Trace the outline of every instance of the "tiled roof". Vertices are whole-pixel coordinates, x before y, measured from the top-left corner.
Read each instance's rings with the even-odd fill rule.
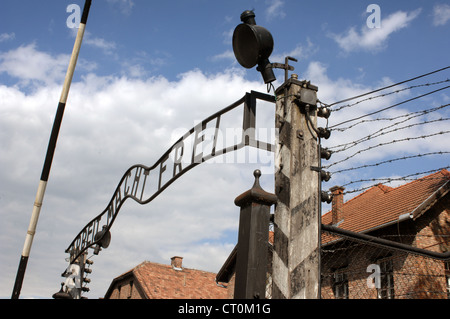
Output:
[[[441,194],[444,190],[448,192],[449,187],[450,173],[445,169],[443,170],[394,188],[380,184],[373,187],[344,203],[341,221],[338,227],[356,232],[366,232],[398,220],[400,215],[410,214],[410,217],[415,219],[425,212]],[[332,224],[332,212],[330,211],[322,216],[322,224]]]
[[[176,270],[170,265],[161,264],[147,261],[145,261],[140,264],[125,274],[128,274],[133,274],[146,295],[148,299],[222,299],[227,298],[227,290],[217,285],[215,281],[215,274],[213,273],[200,270],[185,268],[181,270]],[[124,275],[118,277],[124,277]]]
[[[409,214],[414,219],[420,216],[442,196],[450,190],[450,172],[443,170],[401,186],[394,188],[379,184],[356,196],[343,204],[342,221],[341,219],[338,227],[356,232],[366,232],[389,224],[398,220],[400,215]],[[217,276],[218,281],[228,282],[233,274],[236,261],[236,245],[227,260],[222,267]],[[332,210],[322,216],[322,224],[332,224]],[[326,244],[338,237],[328,234],[322,234],[322,244]],[[269,234],[269,243],[273,245],[274,237],[272,230]]]

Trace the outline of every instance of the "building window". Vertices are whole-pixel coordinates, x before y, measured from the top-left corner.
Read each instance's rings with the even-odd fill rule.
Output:
[[[379,261],[380,271],[380,288],[378,288],[378,299],[393,299],[395,295],[394,294],[394,282],[393,267],[393,263],[391,259],[386,259],[388,260],[383,260]]]
[[[336,299],[348,299],[348,281],[347,274],[342,270],[344,269],[339,269],[333,273],[333,292]]]
[[[134,282],[132,279],[130,282],[130,286],[129,293],[127,297],[129,299],[133,298],[132,297],[132,293],[134,284]]]

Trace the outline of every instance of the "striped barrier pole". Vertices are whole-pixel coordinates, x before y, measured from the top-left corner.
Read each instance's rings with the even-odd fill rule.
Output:
[[[86,0],[71,57],[67,71],[62,91],[54,121],[50,137],[46,155],[38,188],[26,237],[20,260],[12,295],[11,299],[18,299],[21,291],[23,281],[35,232],[47,184],[52,162],[58,136],[69,91],[78,57],[92,0]]]

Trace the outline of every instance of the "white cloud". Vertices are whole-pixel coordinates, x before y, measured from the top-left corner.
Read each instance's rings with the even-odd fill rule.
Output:
[[[269,5],[265,11],[267,19],[271,20],[274,19],[278,18],[283,19],[286,15],[287,14],[283,11],[284,1],[280,0],[274,0],[270,1],[266,1]]]
[[[15,33],[13,32],[11,33],[4,33],[0,34],[0,43],[3,42],[14,39],[15,37]]]
[[[317,46],[310,41],[310,39],[307,39],[307,41],[306,45],[298,44],[291,50],[290,51],[277,54],[278,53],[274,54],[269,58],[273,62],[280,62],[284,63],[285,57],[289,56],[298,59],[299,61],[307,58],[314,54],[317,50]]]
[[[21,85],[27,85],[39,83],[44,83],[50,85],[63,80],[69,63],[70,55],[64,54],[60,54],[56,56],[38,50],[35,43],[31,43],[6,52],[0,52],[0,73],[3,72],[14,78],[19,79]],[[91,71],[95,69],[96,65],[80,58],[78,65],[80,69]]]
[[[99,37],[93,36],[91,32],[87,31],[85,31],[83,39],[83,45],[86,45],[102,50],[104,54],[109,55],[113,55],[115,54],[115,50],[117,46],[115,42],[113,41],[109,41],[103,38]],[[69,30],[71,31],[73,37],[75,38],[77,34],[78,30],[79,29],[73,28]]]
[[[212,61],[223,60],[235,60],[235,56],[233,51],[231,50],[227,50],[223,52],[212,57]]]
[[[88,74],[72,84],[60,133],[47,189],[21,295],[25,297],[35,296],[48,298],[60,288],[61,273],[67,266],[65,250],[77,233],[93,218],[104,210],[125,170],[138,163],[150,166],[170,147],[174,140],[201,120],[234,102],[251,90],[266,92],[265,84],[245,80],[242,70],[232,70],[208,75],[197,69],[181,74],[174,82],[162,77],[140,78],[129,77],[101,76]],[[184,255],[184,264],[188,267],[217,272],[237,241],[239,208],[234,205],[234,199],[253,185],[253,169],[261,168],[261,164],[225,164],[207,162],[187,173],[173,184],[151,203],[141,206],[131,200],[126,202],[111,230],[112,238],[110,247],[95,257],[88,298],[102,297],[113,278],[146,260],[165,263],[174,255]],[[0,155],[0,199],[2,206],[0,213],[0,244],[1,257],[0,296],[6,298],[10,296],[31,212],[60,90],[60,83],[48,82],[47,77],[56,77],[49,70],[66,67],[60,58],[40,51],[33,45],[2,53],[0,67],[21,79],[31,79],[37,83],[35,90],[29,94],[15,86],[0,85],[0,144],[2,148]],[[328,76],[326,65],[313,61],[304,75],[319,87],[319,98],[325,102],[331,102],[366,92],[373,88],[359,85],[346,78],[333,79]],[[332,113],[329,125],[381,107],[375,100],[352,110]],[[333,134],[326,144],[333,145],[355,139],[368,131],[356,129],[350,134]],[[14,53],[23,64],[26,56],[42,64],[44,70],[34,70],[32,62],[27,72],[18,68]],[[376,151],[364,154],[364,159],[369,160],[407,149],[402,146],[382,152]],[[268,173],[261,177],[263,189],[273,191],[273,175]],[[273,104],[258,109],[257,116],[264,115],[273,123]],[[222,118],[223,123],[243,122],[233,114]],[[386,104],[396,99],[396,95],[383,100]],[[332,156],[333,162],[340,157]]]
[[[143,51],[137,51],[134,56],[126,59],[121,59],[120,63],[122,68],[121,72],[124,76],[128,76],[134,78],[144,78],[151,74],[158,72],[165,66],[169,63],[172,55],[164,51],[156,50],[150,54],[150,53]]]
[[[433,7],[433,25],[436,26],[442,26],[446,24],[450,19],[450,5],[446,4],[438,4]]]
[[[234,30],[234,28],[231,29],[227,31],[224,31],[222,35],[223,35],[223,43],[228,46],[228,45],[232,45],[232,41]]]
[[[48,84],[61,80],[64,76],[70,57],[69,55],[63,54],[54,57],[47,53],[38,51],[35,44],[25,45],[10,51],[0,53],[0,72],[4,72],[13,77],[18,78],[27,83],[31,81],[39,81]]]
[[[111,41],[108,41],[102,38],[96,37],[87,36],[85,40],[86,45],[90,45],[98,48],[104,50],[104,52],[110,54],[112,50],[116,48],[116,46],[115,42]]]
[[[169,81],[163,77],[134,79],[127,77],[102,77],[87,73],[80,81],[72,83],[44,201],[21,296],[49,297],[59,289],[60,275],[67,265],[64,251],[82,227],[105,208],[125,170],[137,163],[151,166],[172,144],[172,132],[177,131],[185,133],[197,120],[205,118],[235,101],[251,90],[264,91],[265,87],[259,83],[250,82],[231,71],[207,76],[197,69],[180,75],[176,81]],[[145,260],[167,263],[172,254],[185,254],[185,266],[217,272],[238,239],[226,237],[237,230],[239,208],[234,205],[234,199],[253,184],[253,171],[259,164],[218,164],[205,163],[182,177],[150,204],[141,206],[132,201],[126,202],[112,230],[112,244],[95,261],[90,298],[102,297],[114,277]],[[30,216],[33,201],[59,96],[61,83],[47,80],[60,77],[67,64],[67,57],[54,56],[37,50],[35,45],[15,49],[2,55],[2,69],[22,79],[31,79],[37,83],[32,93],[24,93],[19,87],[0,85],[0,143],[2,147],[0,162],[5,169],[1,170],[0,199],[2,203],[0,233],[0,249],[4,257],[0,261],[3,271],[0,277],[0,296],[7,297],[11,293],[17,265]],[[29,63],[25,71],[18,67],[19,63]],[[271,182],[272,176],[266,176],[263,180]],[[41,68],[32,67],[37,61]],[[50,71],[60,69],[56,75]],[[26,57],[35,62],[26,61]]]
[[[368,28],[365,24],[358,33],[355,27],[351,27],[347,32],[340,34],[332,34],[330,35],[338,44],[340,48],[346,52],[349,52],[357,50],[362,50],[374,52],[384,49],[391,34],[405,28],[415,19],[419,16],[421,9],[417,9],[411,12],[398,11],[386,17],[387,18],[382,17],[380,28]]]
[[[134,6],[134,1],[132,0],[107,0],[107,2],[113,5],[118,5],[120,9],[120,10],[123,14],[127,15],[131,14],[131,11]]]

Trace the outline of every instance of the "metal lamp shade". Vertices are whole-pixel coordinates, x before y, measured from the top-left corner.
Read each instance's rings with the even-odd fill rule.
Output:
[[[272,52],[274,44],[272,36],[268,30],[261,26],[242,23],[235,28],[233,35],[233,51],[238,62],[245,68],[251,68],[263,61],[268,59]]]

